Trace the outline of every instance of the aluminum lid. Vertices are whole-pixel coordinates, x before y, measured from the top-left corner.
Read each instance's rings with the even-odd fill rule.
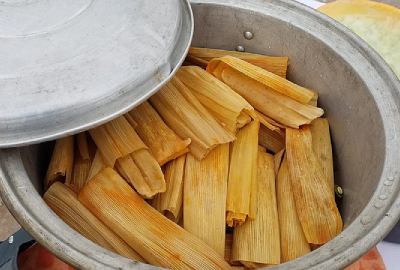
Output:
[[[0,7],[0,147],[13,147],[41,142],[80,132],[105,122],[131,109],[153,94],[171,77],[182,62],[190,45],[193,32],[193,18],[188,0],[82,0],[78,1],[66,0],[2,0]]]

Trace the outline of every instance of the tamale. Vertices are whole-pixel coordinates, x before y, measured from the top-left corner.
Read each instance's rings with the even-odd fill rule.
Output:
[[[226,210],[226,205],[227,185],[229,166],[229,144],[222,144],[215,148],[200,162],[190,154],[187,155],[185,169],[183,199],[184,225],[184,229],[191,233],[202,240],[216,251],[222,257],[224,257],[225,241],[225,232],[226,222],[225,218]]]
[[[81,132],[76,135],[76,139],[78,148],[78,151],[80,155],[83,160],[90,160],[90,156],[89,149],[86,132]]]
[[[104,163],[108,166],[114,167],[115,162],[118,158],[123,157],[135,151],[140,149],[147,148],[146,146],[139,137],[133,128],[129,123],[124,116],[121,116],[96,128],[89,130],[91,136],[95,142],[102,155]]]
[[[329,124],[327,118],[317,118],[312,122],[310,126],[310,130],[312,135],[312,141],[313,149],[320,164],[323,172],[327,181],[328,185],[332,192],[332,194],[335,194],[334,187],[333,157],[332,154],[332,147],[329,129]]]
[[[199,160],[203,159],[208,153],[211,150],[218,145],[233,141],[236,137],[225,128],[207,111],[190,91],[183,84],[177,77],[173,77],[171,81],[166,84],[163,88],[152,96],[149,100],[151,104],[157,111],[166,123],[176,134],[182,138],[191,138],[191,143],[188,147],[191,154]]]
[[[286,156],[285,156],[280,167],[276,182],[276,187],[279,221],[280,229],[281,257],[282,263],[295,259],[310,252],[310,247],[304,233],[296,211],[296,207],[294,199]]]
[[[133,119],[129,113],[129,112],[125,114],[124,115],[126,119],[133,128],[136,129],[138,125],[138,123]],[[147,102],[146,100],[145,102]]]
[[[211,113],[233,133],[235,133],[237,129],[242,127],[251,121],[250,114],[254,111],[253,107],[242,97],[229,87],[201,68],[194,66],[188,66],[186,67],[181,67],[178,71],[176,75],[195,96],[201,103],[205,107],[210,110]]]
[[[66,186],[60,183],[54,183],[45,194],[43,198],[50,208],[67,224],[76,231],[95,243],[103,247],[104,248],[136,261],[146,262],[143,257],[134,250],[87,209],[79,201],[77,197],[78,195]]]
[[[148,204],[111,168],[105,168],[90,181],[88,183],[78,195],[79,200],[93,213],[123,239],[146,260],[151,264],[162,267],[172,269],[230,269],[230,266],[210,247],[202,241],[189,233],[167,218],[158,212]]]
[[[57,138],[55,145],[49,165],[45,176],[44,183],[44,190],[46,191],[50,186],[56,182],[64,182],[69,184],[72,176],[73,163],[74,157],[74,136],[70,136],[58,139]]]
[[[270,151],[274,153],[278,153],[280,151],[285,148],[285,139],[284,135],[281,135],[281,134],[271,130],[265,126],[264,125],[260,125],[258,140],[258,143]]]
[[[188,152],[187,146],[190,142],[190,139],[183,140],[176,135],[163,121],[151,105],[146,101],[141,104],[128,113],[137,124],[135,130],[148,148],[153,156],[159,164],[161,166],[169,161],[178,157]]]
[[[106,167],[106,165],[103,160],[102,156],[99,150],[97,150],[92,163],[88,174],[87,181],[88,181],[93,178],[96,174]]]
[[[238,131],[237,136],[237,140],[234,141],[231,147],[229,175],[228,180],[227,207],[227,222],[228,226],[236,226],[241,224],[245,221],[247,217],[254,218],[256,214],[254,211],[256,203],[256,193],[252,192],[256,187],[254,183],[257,179],[257,167],[258,145],[258,139],[259,121],[256,119]]]
[[[140,170],[132,159],[131,154],[126,156],[118,159],[116,163],[115,162],[115,167],[122,176],[131,186],[135,188],[138,193],[145,198],[149,199],[154,197],[153,196],[159,192],[151,189],[148,183],[143,176]]]
[[[139,169],[143,177],[149,186],[151,190],[157,193],[165,192],[166,188],[166,185],[163,173],[160,166],[154,158],[149,152],[148,149],[140,149],[130,154],[136,165]]]
[[[91,162],[90,158],[88,159],[84,159],[81,155],[79,148],[77,152],[75,149],[75,155],[74,162],[73,171],[70,183],[74,186],[75,186],[78,191],[80,191],[86,183],[87,181],[92,162]]]
[[[274,157],[274,164],[275,164],[274,166],[275,176],[277,176],[279,171],[280,167],[281,166],[285,151],[285,149],[282,149],[282,150],[275,154]]]
[[[280,263],[280,251],[279,224],[277,208],[275,183],[274,162],[273,156],[267,153],[259,151],[257,167],[258,197],[257,203],[258,207],[257,218],[248,220],[240,226],[234,228],[233,236],[232,261],[239,261],[251,269],[259,268],[271,265],[275,265]]]
[[[224,81],[223,78],[223,72],[228,69],[232,69],[242,74],[248,78],[256,81],[260,83],[266,87],[268,87],[274,90],[303,104],[307,104],[311,100],[315,93],[305,88],[295,84],[277,75],[251,64],[232,56],[223,56],[225,57],[216,58],[210,61],[207,67],[207,71],[215,76],[219,79]]]
[[[313,150],[311,132],[309,126],[304,126],[299,129],[292,129],[288,128],[286,131],[286,150],[293,193],[299,219],[308,242],[311,244],[323,244],[329,241],[342,231],[342,220],[335,202],[334,195],[328,185],[325,174],[323,172],[320,164]]]
[[[221,80],[242,96],[255,108],[267,116],[280,123],[286,126],[296,128],[304,124],[308,124],[313,120],[323,114],[323,109],[304,104],[303,104],[285,95],[276,91],[253,79],[231,68],[227,68],[223,70]]]
[[[183,191],[183,181],[185,166],[186,155],[182,155],[176,159],[169,162],[164,166],[164,176],[166,184],[166,191],[163,193],[157,194],[153,201],[153,207],[175,222],[177,222],[182,209]]]
[[[241,52],[222,50],[212,49],[206,48],[202,48],[190,47],[188,55],[190,57],[195,57],[204,61],[208,64],[212,59],[222,57],[227,55],[231,56],[236,57],[254,65],[264,69],[273,73],[277,75],[285,78],[289,61],[288,57],[272,57],[263,55]],[[204,65],[203,62],[200,66]]]

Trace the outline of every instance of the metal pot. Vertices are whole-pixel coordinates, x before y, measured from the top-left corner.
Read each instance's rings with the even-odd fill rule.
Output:
[[[320,92],[320,104],[330,122],[333,143],[336,181],[344,190],[344,197],[339,203],[344,223],[344,231],[337,237],[319,249],[301,258],[269,269],[342,269],[359,258],[380,241],[396,223],[400,215],[400,150],[399,81],[379,55],[357,36],[331,19],[307,7],[292,1],[280,0],[247,0],[203,1],[193,0],[192,4],[195,20],[195,30],[193,45],[215,48],[234,49],[241,45],[246,51],[271,55],[282,55],[290,57],[289,79],[301,85]],[[73,266],[82,269],[153,269],[154,267],[137,263],[121,257],[94,244],[75,232],[53,214],[41,198],[43,176],[48,156],[48,143],[26,147],[0,150],[0,190],[5,203],[16,218],[29,233],[50,251]],[[253,34],[243,35],[247,30]]]

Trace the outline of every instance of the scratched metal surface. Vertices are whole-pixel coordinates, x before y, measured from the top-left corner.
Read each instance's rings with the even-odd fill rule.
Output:
[[[400,215],[400,177],[399,173],[400,147],[399,81],[383,60],[366,44],[344,27],[323,15],[294,1],[282,0],[226,0],[222,1],[192,0],[195,19],[194,45],[230,49],[240,45],[250,52],[289,56],[291,62],[289,74],[290,79],[304,86],[320,91],[320,106],[324,108],[331,125],[334,148],[336,181],[344,188],[345,196],[340,206],[345,224],[344,232],[324,246],[306,256],[285,264],[269,268],[277,270],[286,269],[342,269],[377,244],[394,225]],[[46,163],[44,159],[46,143],[42,145],[11,149],[0,149],[0,192],[7,206],[21,225],[31,233],[34,238],[63,260],[80,269],[155,269],[128,260],[103,249],[76,233],[53,214],[40,197],[43,170]],[[250,30],[254,35],[253,39],[247,41],[242,34]]]
[[[65,0],[5,0],[0,3],[0,147],[20,146],[44,141],[75,133],[96,126],[121,114],[137,105],[161,87],[183,60],[191,40],[193,24],[188,0],[83,0],[79,1]]]

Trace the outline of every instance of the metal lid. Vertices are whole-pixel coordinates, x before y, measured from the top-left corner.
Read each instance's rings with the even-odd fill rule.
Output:
[[[0,147],[11,147],[41,142],[76,133],[103,123],[129,110],[153,94],[173,75],[185,56],[191,41],[193,30],[193,19],[188,0],[82,0],[78,1],[62,0],[2,0],[0,6]]]

